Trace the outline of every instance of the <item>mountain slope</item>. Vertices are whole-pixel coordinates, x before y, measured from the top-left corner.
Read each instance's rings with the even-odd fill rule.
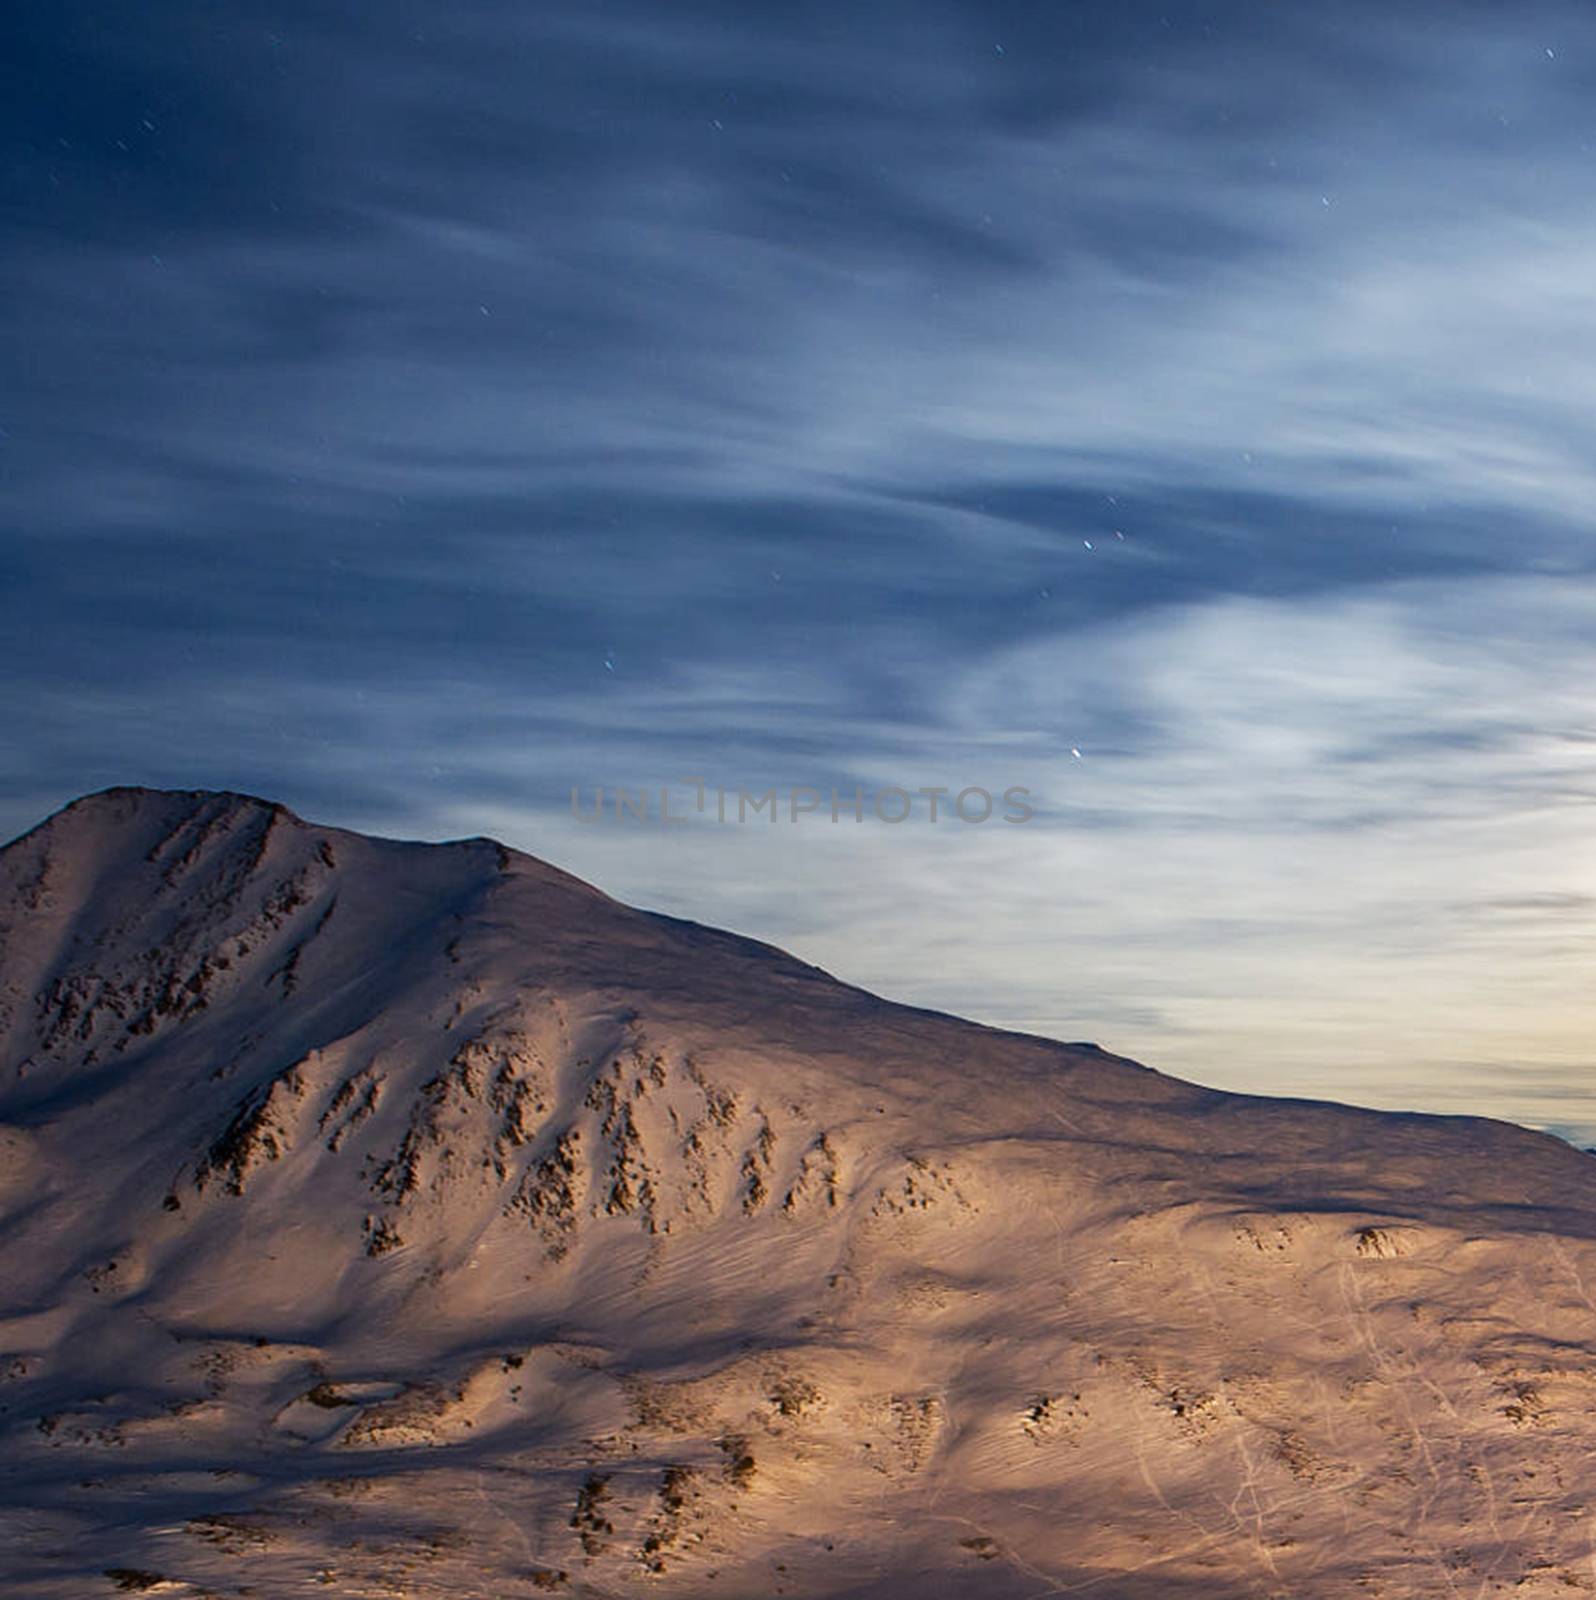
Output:
[[[117,790],[79,801],[0,853],[0,1585],[5,1594],[377,1595],[1270,1596],[1564,1595],[1596,1587],[1596,1221],[1589,1156],[1510,1125],[1219,1095],[1107,1055],[893,1006],[756,942],[627,908],[555,869],[486,841],[411,846],[318,827],[247,796]]]

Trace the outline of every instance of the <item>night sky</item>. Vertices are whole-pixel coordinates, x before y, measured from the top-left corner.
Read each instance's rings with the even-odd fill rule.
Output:
[[[59,0],[13,13],[0,57],[6,326],[0,389],[0,619],[5,655],[0,831],[13,834],[77,793],[114,783],[249,789],[323,821],[422,838],[489,833],[569,867],[625,899],[755,933],[891,996],[1109,1047],[1209,1083],[1427,1109],[1486,1111],[1596,1139],[1591,1066],[1596,904],[1596,11],[1531,5],[793,4],[82,3]],[[696,775],[729,787],[1028,786],[1040,810],[1032,823],[580,825],[571,785],[657,785]]]

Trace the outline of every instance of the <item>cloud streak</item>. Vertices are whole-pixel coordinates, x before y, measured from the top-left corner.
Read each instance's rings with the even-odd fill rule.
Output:
[[[1579,353],[1596,337],[1596,225],[1587,198],[1596,25],[1569,6],[1225,14],[1206,7],[882,7],[852,18],[702,6],[568,9],[404,3],[380,15],[344,4],[154,8],[110,22],[72,3],[28,21],[3,114],[14,149],[3,287],[14,306],[0,444],[0,623],[8,653],[0,814],[16,830],[75,791],[116,780],[251,786],[330,819],[431,835],[497,830],[628,895],[779,939],[889,993],[1104,1042],[1212,1080],[1596,1124],[1582,1094],[1590,729],[1592,375]],[[672,841],[576,828],[564,805],[571,782],[662,782],[696,771],[746,783],[1031,783],[1048,803],[1033,829],[689,834]]]

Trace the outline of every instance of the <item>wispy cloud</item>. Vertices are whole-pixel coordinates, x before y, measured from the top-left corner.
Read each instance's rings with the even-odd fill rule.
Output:
[[[247,785],[332,819],[430,835],[496,830],[634,897],[776,938],[891,993],[1102,1041],[1217,1080],[1582,1121],[1582,830],[1591,792],[1592,464],[1595,220],[1587,200],[1596,25],[1571,6],[1219,14],[1183,7],[890,6],[835,20],[703,4],[575,11],[470,1],[449,9],[239,4],[203,28],[178,4],[111,19],[70,4],[30,19],[18,49],[28,79],[0,110],[18,159],[3,287],[15,306],[0,443],[0,617],[8,652],[0,812],[17,829],[72,792],[112,780]],[[1030,783],[1048,807],[1025,829],[690,830],[672,840],[578,827],[564,805],[571,782],[661,782],[696,771],[746,783]],[[1512,1063],[1545,1079],[1472,1074],[1460,1060]]]

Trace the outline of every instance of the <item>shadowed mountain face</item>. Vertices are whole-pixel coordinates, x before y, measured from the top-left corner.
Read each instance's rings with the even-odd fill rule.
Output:
[[[1596,1586],[1596,1163],[1555,1141],[1508,1125],[1219,1095],[1109,1056],[890,1005],[760,944],[625,907],[555,869],[482,839],[431,847],[360,838],[239,795],[116,790],[76,803],[0,853],[0,1587],[7,1596],[180,1595],[511,1597],[533,1595],[1299,1597],[1565,1595]]]

